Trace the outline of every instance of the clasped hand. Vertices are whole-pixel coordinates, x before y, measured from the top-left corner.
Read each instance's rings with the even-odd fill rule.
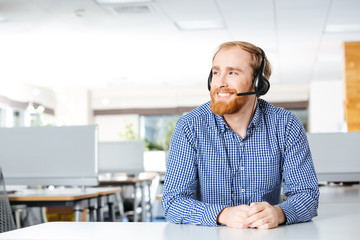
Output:
[[[277,227],[280,224],[285,222],[285,216],[281,208],[277,206],[273,206],[266,202],[256,202],[249,205],[241,205],[232,207],[228,207],[224,209],[218,216],[218,223],[226,225],[230,227],[237,228],[249,228],[268,229]]]

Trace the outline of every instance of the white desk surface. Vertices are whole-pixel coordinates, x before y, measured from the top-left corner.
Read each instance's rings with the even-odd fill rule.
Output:
[[[159,240],[197,240],[201,239],[212,240],[253,239],[269,240],[290,239],[324,239],[328,240],[337,239],[360,239],[360,229],[359,225],[360,211],[360,203],[322,203],[319,207],[319,216],[315,218],[310,222],[279,227],[271,230],[243,229],[234,229],[222,226],[220,227],[209,227],[189,225],[181,225],[169,223],[152,223],[96,222],[54,222],[41,224],[0,234],[0,239],[3,240],[9,239],[26,240],[38,239],[36,240],[88,240],[103,239],[112,240],[125,239],[130,240],[134,239]]]
[[[328,186],[322,186],[318,189],[320,189],[320,203],[360,203],[360,185],[344,186],[334,185],[330,185]]]

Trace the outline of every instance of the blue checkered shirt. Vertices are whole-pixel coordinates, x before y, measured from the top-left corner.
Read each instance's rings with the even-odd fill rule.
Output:
[[[259,99],[254,116],[247,130],[246,136],[242,138],[234,132],[230,128],[221,116],[213,114],[209,106],[210,101],[180,118],[174,130],[171,141],[162,200],[162,205],[167,219],[172,222],[216,226],[218,214],[226,207],[265,201],[273,205],[277,205],[284,211],[286,218],[286,224],[309,221],[316,215],[318,204],[319,194],[318,183],[314,168],[305,130],[297,117],[290,112],[273,106],[264,100]],[[287,199],[281,202],[281,186]]]

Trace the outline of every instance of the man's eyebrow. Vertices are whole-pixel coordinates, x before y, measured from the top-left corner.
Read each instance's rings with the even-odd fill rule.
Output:
[[[240,68],[230,67],[226,67],[227,70],[234,70],[242,72],[243,70]]]
[[[227,69],[225,70],[232,71],[234,70],[242,72],[244,71],[240,68],[232,67],[229,66],[225,68]],[[213,65],[212,70],[220,70],[220,67],[218,66],[214,66]]]

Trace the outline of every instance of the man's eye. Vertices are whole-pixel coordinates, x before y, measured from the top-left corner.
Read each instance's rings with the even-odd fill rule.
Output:
[[[229,72],[229,75],[235,75],[235,72]]]
[[[215,71],[214,70],[213,75],[218,75],[220,73]]]

